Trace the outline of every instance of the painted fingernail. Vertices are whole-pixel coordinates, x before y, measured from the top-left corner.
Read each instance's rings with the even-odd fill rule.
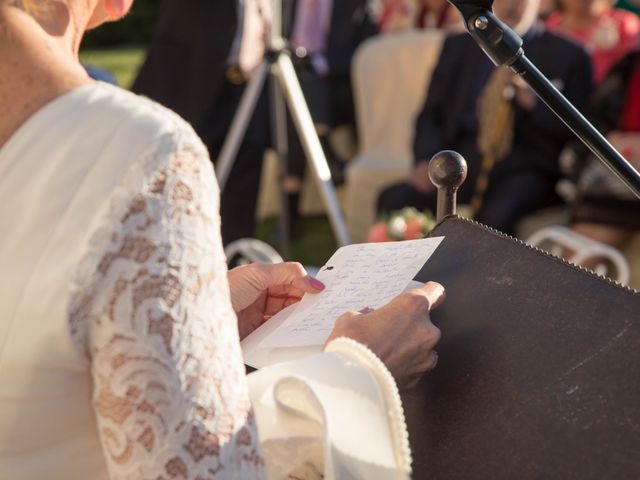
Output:
[[[310,283],[312,287],[318,290],[322,290],[326,287],[325,286],[322,282],[317,279],[313,277],[310,277]]]
[[[373,312],[373,309],[369,307],[366,307],[358,311],[359,313],[364,314],[365,314]]]

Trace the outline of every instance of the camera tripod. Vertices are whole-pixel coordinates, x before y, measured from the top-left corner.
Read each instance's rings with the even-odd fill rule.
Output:
[[[342,247],[351,243],[343,215],[338,203],[329,167],[287,47],[287,42],[282,35],[282,11],[281,0],[272,0],[273,13],[268,30],[269,34],[266,40],[266,53],[262,62],[253,73],[246,87],[224,143],[217,164],[216,171],[221,190],[223,190],[234,163],[237,154],[266,82],[269,81],[269,98],[272,127],[273,146],[278,158],[281,175],[285,172],[288,149],[288,140],[286,108],[288,108],[303,148],[310,169],[322,196],[337,243]],[[286,193],[281,188],[280,199],[280,236],[282,253],[287,256],[289,248],[290,228],[286,205]]]

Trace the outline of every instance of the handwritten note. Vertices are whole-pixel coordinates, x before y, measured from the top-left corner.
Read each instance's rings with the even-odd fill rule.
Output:
[[[384,305],[404,290],[430,257],[443,239],[439,238],[400,242],[364,244],[352,245],[339,249],[321,269],[317,276],[326,286],[325,290],[318,294],[306,294],[295,310],[273,333],[263,340],[261,346],[270,348],[281,347],[295,347],[321,345],[325,342],[333,328],[336,318],[348,311],[361,311],[367,309],[376,309]]]

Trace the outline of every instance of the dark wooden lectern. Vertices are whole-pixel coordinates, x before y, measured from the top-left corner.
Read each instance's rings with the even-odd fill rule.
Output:
[[[433,313],[434,322],[442,329],[443,337],[438,349],[441,359],[436,370],[425,377],[418,387],[402,395],[413,449],[414,479],[565,479],[640,479],[640,294],[474,222],[454,216],[444,217],[431,235],[446,238],[416,278],[421,281],[434,280],[445,285],[448,300]],[[462,177],[455,157],[449,157],[457,176],[435,178],[444,195],[453,195]]]

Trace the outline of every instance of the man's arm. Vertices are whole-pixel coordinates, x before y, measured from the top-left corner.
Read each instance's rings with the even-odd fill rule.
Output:
[[[550,80],[559,80],[560,85],[556,85],[572,104],[579,110],[583,112],[592,89],[592,71],[591,62],[586,52],[580,47],[571,45],[571,48],[563,48],[565,55],[554,57],[557,62],[566,62],[570,64],[562,78]],[[565,124],[539,99],[529,116],[532,125],[557,137],[566,137],[569,131]]]

